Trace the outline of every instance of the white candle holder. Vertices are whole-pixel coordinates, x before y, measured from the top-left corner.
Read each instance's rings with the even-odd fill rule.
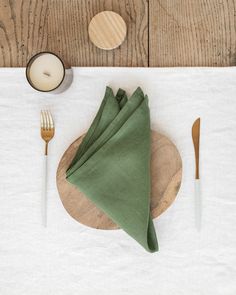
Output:
[[[44,51],[37,54],[30,58],[29,62],[27,63],[26,70],[26,77],[30,85],[37,91],[51,93],[55,94],[63,92],[71,85],[73,78],[72,68],[66,67],[60,57],[55,54],[51,52]]]

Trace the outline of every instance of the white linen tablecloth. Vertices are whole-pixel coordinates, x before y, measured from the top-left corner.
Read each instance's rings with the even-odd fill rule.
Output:
[[[74,78],[72,85],[66,92],[56,95],[37,92],[30,87],[25,78],[25,69],[0,69],[0,295],[55,295],[93,294],[136,295],[236,295],[236,94],[236,68],[227,68],[73,68]],[[147,253],[133,240],[121,230],[111,231],[96,230],[83,226],[70,217],[64,209],[57,192],[55,178],[58,163],[63,153],[70,144],[88,128],[102,100],[106,84],[116,90],[122,86],[130,95],[139,85],[149,95],[152,127],[168,136],[178,146],[183,162],[183,182],[176,201],[155,223],[160,247],[160,251],[154,254]],[[48,228],[42,228],[40,213],[41,186],[44,144],[39,135],[39,111],[46,108],[50,108],[55,119],[56,129],[55,139],[50,144],[48,201]],[[201,117],[201,170],[203,206],[203,227],[200,233],[196,231],[194,223],[194,153],[191,135],[192,122],[199,116]]]

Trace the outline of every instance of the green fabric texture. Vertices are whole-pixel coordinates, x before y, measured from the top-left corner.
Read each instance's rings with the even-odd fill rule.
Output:
[[[128,100],[125,90],[119,89],[115,97],[111,88],[107,87],[103,101],[93,122],[77,151],[75,156],[67,171],[67,180],[73,184],[91,200],[117,224],[121,228],[145,248],[147,251],[152,252],[158,251],[158,245],[155,230],[152,219],[150,215],[150,204],[151,182],[150,167],[151,145],[150,117],[148,103],[148,98],[139,87]]]

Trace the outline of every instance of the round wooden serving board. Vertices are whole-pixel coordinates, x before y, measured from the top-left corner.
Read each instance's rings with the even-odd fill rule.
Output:
[[[173,203],[181,185],[182,173],[182,163],[180,155],[175,145],[166,137],[156,132],[152,131],[152,144],[151,167],[152,182],[151,187],[152,191],[151,196],[151,212],[153,219],[162,213]],[[102,229],[118,229],[117,225],[104,213],[99,209],[82,193],[74,186],[66,181],[66,171],[74,156],[84,136],[82,136],[71,144],[64,154],[59,164],[57,172],[57,186],[61,200],[66,210],[74,219],[83,224],[93,228]]]
[[[126,24],[123,19],[120,15],[112,11],[104,11],[95,15],[90,22],[88,30],[90,39],[98,48],[106,50],[111,50],[116,48],[122,44],[125,39],[127,31]]]

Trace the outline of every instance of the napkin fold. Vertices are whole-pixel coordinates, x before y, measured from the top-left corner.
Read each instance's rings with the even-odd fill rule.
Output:
[[[67,171],[67,180],[74,185],[90,199],[118,225],[148,251],[153,252],[158,251],[158,245],[154,226],[150,213],[151,176],[150,171],[151,141],[150,118],[147,95],[138,87],[128,100],[125,90],[119,89],[115,97],[111,88],[107,87],[105,95],[97,114],[88,131],[77,151]]]

